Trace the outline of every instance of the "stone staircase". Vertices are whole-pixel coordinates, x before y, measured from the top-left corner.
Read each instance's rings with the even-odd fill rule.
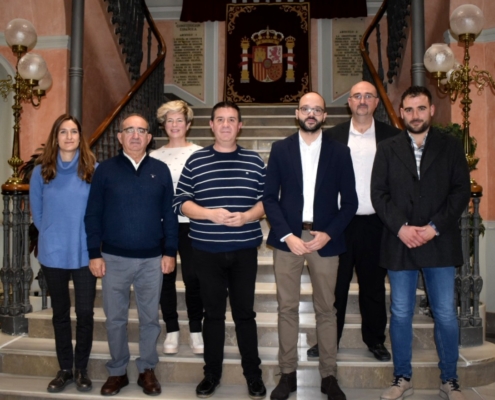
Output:
[[[238,138],[238,144],[246,148],[252,149],[258,152],[265,162],[267,162],[272,143],[288,136],[297,131],[299,127],[295,118],[295,106],[240,106],[243,125],[241,132]],[[213,135],[209,126],[211,112],[211,108],[202,108],[194,107],[194,119],[188,136],[188,140],[203,147],[213,143]],[[349,120],[350,115],[347,107],[327,107],[327,118],[324,129]],[[155,137],[155,147],[157,148],[167,143],[168,139],[165,137]]]
[[[50,309],[27,314],[29,321],[29,335],[17,337],[0,336],[0,399],[80,399],[101,398],[99,391],[107,376],[105,364],[109,358],[104,314],[102,309],[101,282],[99,282],[95,306],[94,343],[88,370],[94,383],[93,391],[86,393],[77,392],[74,384],[59,394],[46,393],[46,386],[58,371]],[[358,289],[355,283],[351,285],[345,328],[338,355],[338,379],[349,399],[362,398],[364,392],[378,399],[380,391],[390,383],[393,369],[392,362],[378,362],[361,341],[359,308],[357,297]],[[181,333],[179,354],[167,357],[161,352],[166,330],[162,321],[162,333],[157,344],[160,360],[155,372],[162,385],[163,394],[159,398],[174,399],[196,399],[194,388],[203,376],[203,358],[193,354],[188,345],[188,327],[185,309],[184,288],[179,268],[177,284]],[[257,315],[259,347],[265,384],[269,393],[278,381],[277,353],[278,349],[276,286],[274,280],[271,249],[263,243],[259,250],[259,264],[256,288],[255,308]],[[244,125],[239,141],[240,145],[257,150],[266,161],[272,143],[296,131],[293,107],[267,107],[242,108]],[[307,359],[306,350],[316,342],[314,312],[312,302],[312,291],[308,271],[304,271],[301,285],[298,390],[291,398],[302,400],[327,398],[319,391],[320,379],[317,360]],[[419,305],[414,320],[413,365],[414,385],[416,389],[437,389],[439,382],[438,359],[435,350],[432,319],[420,314]],[[461,383],[466,387],[486,385],[495,381],[495,345],[487,343],[478,347],[461,349],[458,370]],[[239,399],[248,398],[240,360],[231,312],[227,314],[224,369],[221,385],[213,397],[221,399]],[[137,372],[134,361],[138,355],[138,317],[132,292],[128,327],[131,355],[128,374],[132,383],[113,399],[143,399],[148,398],[136,384]],[[195,109],[195,117],[190,140],[203,146],[213,142],[208,125],[209,109]],[[345,108],[330,108],[327,128],[349,118]],[[267,220],[262,220],[265,239],[269,228]],[[162,145],[164,139],[156,138],[157,147]],[[75,326],[75,314],[72,309],[73,333]],[[423,292],[417,291],[417,305]],[[388,331],[386,346],[390,349]],[[256,115],[261,112],[266,113],[261,117]],[[387,286],[387,302],[389,293]]]

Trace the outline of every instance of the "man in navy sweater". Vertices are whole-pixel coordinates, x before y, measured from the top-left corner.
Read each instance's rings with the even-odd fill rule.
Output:
[[[194,251],[193,256],[196,273],[200,282],[201,295],[205,310],[203,331],[204,343],[205,377],[195,390],[199,398],[211,397],[221,379],[225,336],[226,293],[229,295],[244,375],[247,381],[249,397],[261,400],[267,393],[261,377],[260,360],[258,353],[257,330],[254,309],[254,297],[257,268],[257,246],[261,245],[262,235],[259,219],[264,213],[261,197],[263,192],[265,175],[265,166],[259,155],[236,144],[236,138],[242,126],[240,110],[233,102],[221,102],[213,107],[210,126],[215,136],[215,144],[195,152],[185,164],[178,184],[174,205],[176,213],[190,217],[190,235]]]
[[[161,393],[161,387],[154,373],[158,358],[156,344],[160,331],[158,308],[163,274],[174,271],[177,246],[178,221],[171,207],[174,191],[170,172],[166,164],[147,155],[146,148],[152,138],[147,121],[139,114],[133,114],[122,120],[118,139],[123,148],[117,156],[101,163],[93,176],[85,218],[85,222],[90,263],[89,267],[94,276],[102,278],[103,301],[111,360],[105,364],[110,376],[100,390],[103,396],[113,396],[129,383],[126,370],[130,357],[127,334],[128,311],[131,285],[133,285],[139,317],[139,357],[135,360],[139,373],[138,384],[146,395],[157,395]]]

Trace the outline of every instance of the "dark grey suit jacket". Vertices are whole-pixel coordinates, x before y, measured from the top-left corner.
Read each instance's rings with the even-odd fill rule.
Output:
[[[374,208],[386,227],[382,236],[380,265],[390,270],[410,270],[428,267],[456,266],[463,263],[459,219],[470,198],[470,180],[468,168],[461,142],[451,134],[444,134],[430,127],[421,161],[419,178],[410,139],[406,131],[379,144],[373,167],[371,186],[371,197]],[[403,224],[418,226],[426,226],[432,220],[440,234],[422,246],[410,249],[396,236]]]

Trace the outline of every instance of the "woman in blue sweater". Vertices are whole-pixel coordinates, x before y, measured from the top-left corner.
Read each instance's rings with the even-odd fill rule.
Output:
[[[34,168],[30,183],[30,199],[33,221],[39,232],[38,247],[38,256],[51,298],[53,310],[53,323],[57,356],[60,368],[56,376],[47,387],[48,392],[60,392],[70,383],[75,380],[78,391],[89,391],[92,387],[92,383],[88,376],[87,367],[92,346],[93,334],[93,312],[96,284],[96,279],[91,273],[88,267],[89,262],[84,223],[84,217],[91,181],[96,165],[96,160],[81,132],[80,123],[72,116],[63,114],[54,122],[43,153],[40,157],[40,164]],[[75,310],[77,318],[75,353],[72,346],[70,311],[69,279],[73,279],[75,294]],[[75,370],[73,374],[73,363]]]

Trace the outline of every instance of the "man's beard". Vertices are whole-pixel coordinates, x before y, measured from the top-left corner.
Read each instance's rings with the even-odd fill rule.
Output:
[[[323,124],[323,121],[318,122],[315,118],[312,118],[317,123],[312,127],[310,127],[306,125],[306,121],[311,118],[309,118],[309,116],[306,120],[298,119],[298,121],[300,128],[302,128],[303,131],[309,133],[314,133],[318,132]]]
[[[411,124],[404,121],[404,123],[408,132],[412,134],[421,134],[427,131],[431,125],[431,120],[427,120],[429,121],[424,121],[423,124],[416,128],[414,128]],[[412,120],[411,123],[412,123],[416,120]]]

